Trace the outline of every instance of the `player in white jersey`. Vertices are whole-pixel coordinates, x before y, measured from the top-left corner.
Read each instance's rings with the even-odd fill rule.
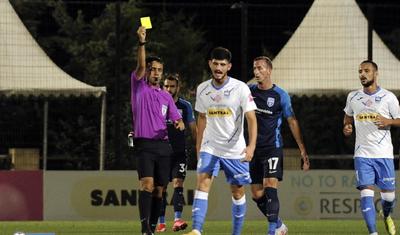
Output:
[[[192,210],[193,230],[185,235],[200,235],[204,223],[208,205],[208,194],[212,184],[213,178],[217,176],[220,168],[223,169],[232,193],[232,235],[240,235],[242,228],[246,212],[246,203],[244,185],[251,183],[249,171],[249,163],[253,156],[256,143],[257,133],[257,123],[255,113],[256,106],[251,95],[251,92],[246,84],[227,75],[231,67],[231,54],[229,50],[220,46],[212,50],[209,65],[213,78],[198,85],[195,110],[199,112],[198,118],[197,147],[198,154],[197,175],[197,185]],[[244,117],[246,117],[249,135],[249,143],[247,148],[243,133],[243,127]]]
[[[391,235],[396,233],[394,224],[390,214],[394,208],[395,196],[395,174],[393,158],[393,149],[390,130],[390,126],[400,126],[400,118],[399,103],[395,95],[391,92],[382,88],[377,85],[378,67],[376,63],[370,60],[364,60],[359,67],[359,77],[363,88],[359,90],[350,92],[348,96],[345,109],[344,124],[343,132],[345,136],[351,135],[353,131],[353,121],[356,129],[356,140],[354,154],[354,164],[356,172],[357,187],[360,191],[361,197],[361,210],[369,232],[369,234],[378,235],[375,222],[376,212],[374,202],[374,184],[381,190],[381,198],[382,210],[386,230]]]

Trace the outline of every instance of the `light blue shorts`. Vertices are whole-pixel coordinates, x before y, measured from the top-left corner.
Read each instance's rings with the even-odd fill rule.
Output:
[[[395,174],[394,163],[393,159],[383,158],[370,158],[354,157],[354,166],[356,171],[357,187],[358,189],[362,189],[367,186],[371,186],[376,185],[382,190],[386,190],[393,191],[395,190]]]
[[[226,177],[226,181],[232,185],[243,185],[250,184],[251,180],[249,170],[249,162],[243,162],[238,159],[227,159],[221,158],[211,154],[204,152],[200,152],[200,159],[197,165],[197,173],[206,173],[213,176],[218,176],[219,171],[221,167],[224,172]]]

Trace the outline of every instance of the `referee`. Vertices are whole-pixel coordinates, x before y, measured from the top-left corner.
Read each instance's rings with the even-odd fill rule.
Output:
[[[141,225],[141,235],[153,235],[159,215],[162,203],[162,188],[167,185],[169,181],[170,165],[170,158],[172,151],[171,147],[168,141],[168,135],[166,121],[171,119],[177,129],[184,130],[184,125],[182,118],[175,105],[174,101],[169,93],[161,89],[159,84],[162,78],[163,70],[163,61],[158,57],[150,57],[146,59],[145,47],[146,41],[146,30],[143,26],[138,28],[137,33],[139,41],[137,55],[137,66],[135,71],[131,75],[131,102],[134,138],[137,163],[137,169],[139,180],[139,210]]]

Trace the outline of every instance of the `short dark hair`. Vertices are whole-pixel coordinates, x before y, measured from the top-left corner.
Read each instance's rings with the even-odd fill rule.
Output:
[[[253,61],[264,60],[268,66],[272,69],[273,67],[272,62],[270,58],[266,56],[260,56],[256,57]]]
[[[164,64],[163,60],[159,57],[157,56],[148,56],[146,59],[146,65],[148,65],[154,61],[155,61],[161,64]]]
[[[378,70],[378,66],[374,61],[370,60],[365,60],[361,62],[360,65],[365,63],[369,63],[372,64],[372,65],[377,72]]]
[[[178,87],[179,83],[179,74],[177,73],[173,74],[168,74],[165,79],[165,80],[176,81]]]
[[[226,59],[230,64],[232,56],[231,52],[227,49],[223,47],[217,47],[213,49],[210,54],[210,58],[211,60],[213,59],[220,60],[224,60]]]

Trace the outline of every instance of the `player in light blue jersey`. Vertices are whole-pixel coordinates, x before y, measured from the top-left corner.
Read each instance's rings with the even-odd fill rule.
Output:
[[[198,154],[197,177],[197,185],[193,203],[192,216],[192,231],[185,235],[200,235],[202,231],[208,207],[208,196],[213,180],[218,174],[220,167],[224,171],[227,181],[230,185],[230,189],[232,193],[232,235],[240,235],[246,213],[246,202],[244,185],[251,183],[249,171],[249,162],[252,159],[256,143],[257,129],[257,124],[254,109],[255,111],[256,107],[248,86],[244,83],[227,75],[231,67],[231,52],[225,48],[219,47],[212,50],[209,65],[213,78],[200,84],[197,89],[195,110],[199,112],[198,118],[197,147]],[[248,124],[249,142],[247,146],[243,135],[243,123],[245,116]]]
[[[363,88],[349,93],[344,111],[344,125],[343,132],[345,136],[350,136],[353,131],[353,122],[356,130],[356,140],[354,154],[354,166],[356,171],[357,187],[360,191],[361,201],[361,210],[370,235],[377,235],[376,222],[375,223],[376,211],[374,203],[374,186],[377,186],[381,191],[381,198],[382,210],[386,231],[391,235],[396,235],[395,225],[390,215],[395,205],[395,174],[393,158],[393,149],[390,130],[390,126],[400,126],[400,118],[399,103],[395,95],[391,92],[382,88],[377,85],[378,67],[376,63],[370,60],[364,60],[359,67],[359,79]]]

